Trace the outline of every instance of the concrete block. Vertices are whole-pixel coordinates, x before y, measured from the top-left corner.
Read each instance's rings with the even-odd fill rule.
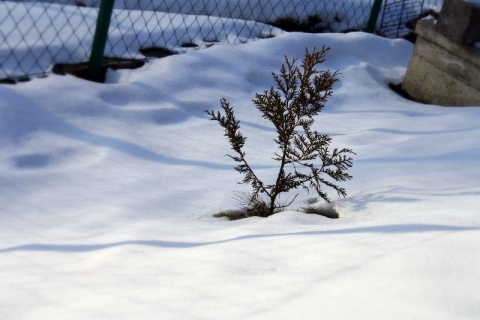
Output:
[[[439,16],[436,27],[436,30],[451,40],[461,44],[472,45],[476,42],[480,41],[480,8],[463,0],[444,0]]]
[[[408,68],[402,87],[409,94],[415,99],[422,102],[443,105],[461,106],[474,105],[480,105],[480,50],[475,48],[461,45],[438,33],[432,22],[422,20],[417,26],[416,31],[418,35],[413,55]]]
[[[480,106],[480,91],[470,86],[466,83],[457,79],[445,71],[439,68],[424,57],[419,55],[414,55],[410,61],[409,70],[405,78],[402,86],[405,91],[417,101],[425,103],[447,106]],[[413,73],[411,70],[415,70]]]

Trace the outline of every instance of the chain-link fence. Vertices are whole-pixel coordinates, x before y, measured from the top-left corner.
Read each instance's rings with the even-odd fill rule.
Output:
[[[436,18],[442,1],[428,0],[389,0],[384,2],[382,15],[377,28],[378,33],[386,37],[393,38],[397,38],[404,35],[410,31],[408,30],[414,28],[415,24],[418,19],[426,18],[430,16]]]
[[[165,54],[207,47],[218,42],[241,43],[274,36],[283,31],[338,32],[354,30],[364,30],[371,11],[372,1],[349,0],[151,0],[115,0],[104,56],[130,59],[144,59],[148,56],[161,56]],[[97,22],[99,0],[26,0],[0,1],[0,82],[7,82],[27,76],[40,75],[50,72],[56,63],[71,64],[88,61]],[[403,26],[404,22],[430,8],[429,0],[390,0],[390,2],[412,2],[417,6],[408,9],[409,15],[400,15],[397,22],[398,26]],[[377,30],[382,32],[382,25],[377,25]],[[387,12],[386,1],[383,18]]]

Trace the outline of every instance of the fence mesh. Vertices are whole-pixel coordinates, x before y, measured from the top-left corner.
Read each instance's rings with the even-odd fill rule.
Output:
[[[148,51],[162,49],[173,52],[182,52],[193,49],[207,47],[218,42],[241,43],[274,36],[284,31],[339,32],[364,29],[368,20],[372,4],[370,0],[221,0],[115,0],[105,52],[105,56],[122,58],[145,59]],[[100,0],[33,0],[27,1],[15,0],[0,2],[0,83],[36,75],[43,75],[51,71],[55,63],[76,63],[88,61],[94,35]],[[426,0],[386,0],[381,21],[376,30],[390,37],[397,37],[401,34],[404,23],[432,7]]]
[[[408,32],[408,24],[421,18],[425,18],[431,14],[435,15],[438,11],[441,5],[440,1],[416,0],[388,0],[390,1],[385,1],[381,19],[377,30],[379,34],[391,38],[396,38],[401,36]]]

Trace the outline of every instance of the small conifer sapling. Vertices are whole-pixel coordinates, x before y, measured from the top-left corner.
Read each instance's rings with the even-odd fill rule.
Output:
[[[226,154],[238,164],[234,169],[243,175],[242,183],[251,185],[253,189],[244,208],[248,215],[269,216],[286,206],[279,203],[279,195],[301,187],[307,190],[313,189],[320,197],[329,202],[328,194],[322,189],[323,185],[332,188],[341,196],[345,197],[347,193],[345,189],[336,185],[335,182],[344,181],[353,178],[346,172],[352,165],[352,150],[345,148],[340,150],[336,148],[330,149],[331,137],[313,130],[314,117],[323,109],[326,101],[333,93],[332,88],[337,79],[338,71],[332,72],[325,70],[317,70],[316,66],[324,62],[326,52],[330,49],[324,46],[321,50],[305,51],[305,56],[299,67],[296,58],[290,60],[286,57],[279,74],[271,72],[276,86],[256,95],[252,102],[260,112],[262,116],[273,124],[277,135],[273,142],[279,147],[273,158],[278,164],[278,173],[274,182],[268,183],[261,180],[248,163],[244,149],[246,138],[240,131],[240,121],[236,120],[233,108],[225,98],[219,100],[224,113],[205,110],[212,120],[216,121],[223,127],[234,154]]]

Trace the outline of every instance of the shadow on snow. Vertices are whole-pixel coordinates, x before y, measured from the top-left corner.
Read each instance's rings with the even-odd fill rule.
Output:
[[[426,224],[401,224],[399,225],[388,225],[335,230],[317,231],[312,231],[292,233],[268,234],[247,235],[229,239],[207,242],[182,242],[155,240],[138,240],[124,241],[101,244],[70,244],[66,245],[58,244],[28,244],[8,248],[0,249],[0,253],[24,251],[65,252],[88,252],[129,245],[137,245],[164,248],[189,248],[206,246],[244,240],[266,238],[294,236],[315,236],[326,235],[349,234],[374,233],[399,234],[406,233],[448,232],[471,231],[479,231],[480,227],[468,227]]]

